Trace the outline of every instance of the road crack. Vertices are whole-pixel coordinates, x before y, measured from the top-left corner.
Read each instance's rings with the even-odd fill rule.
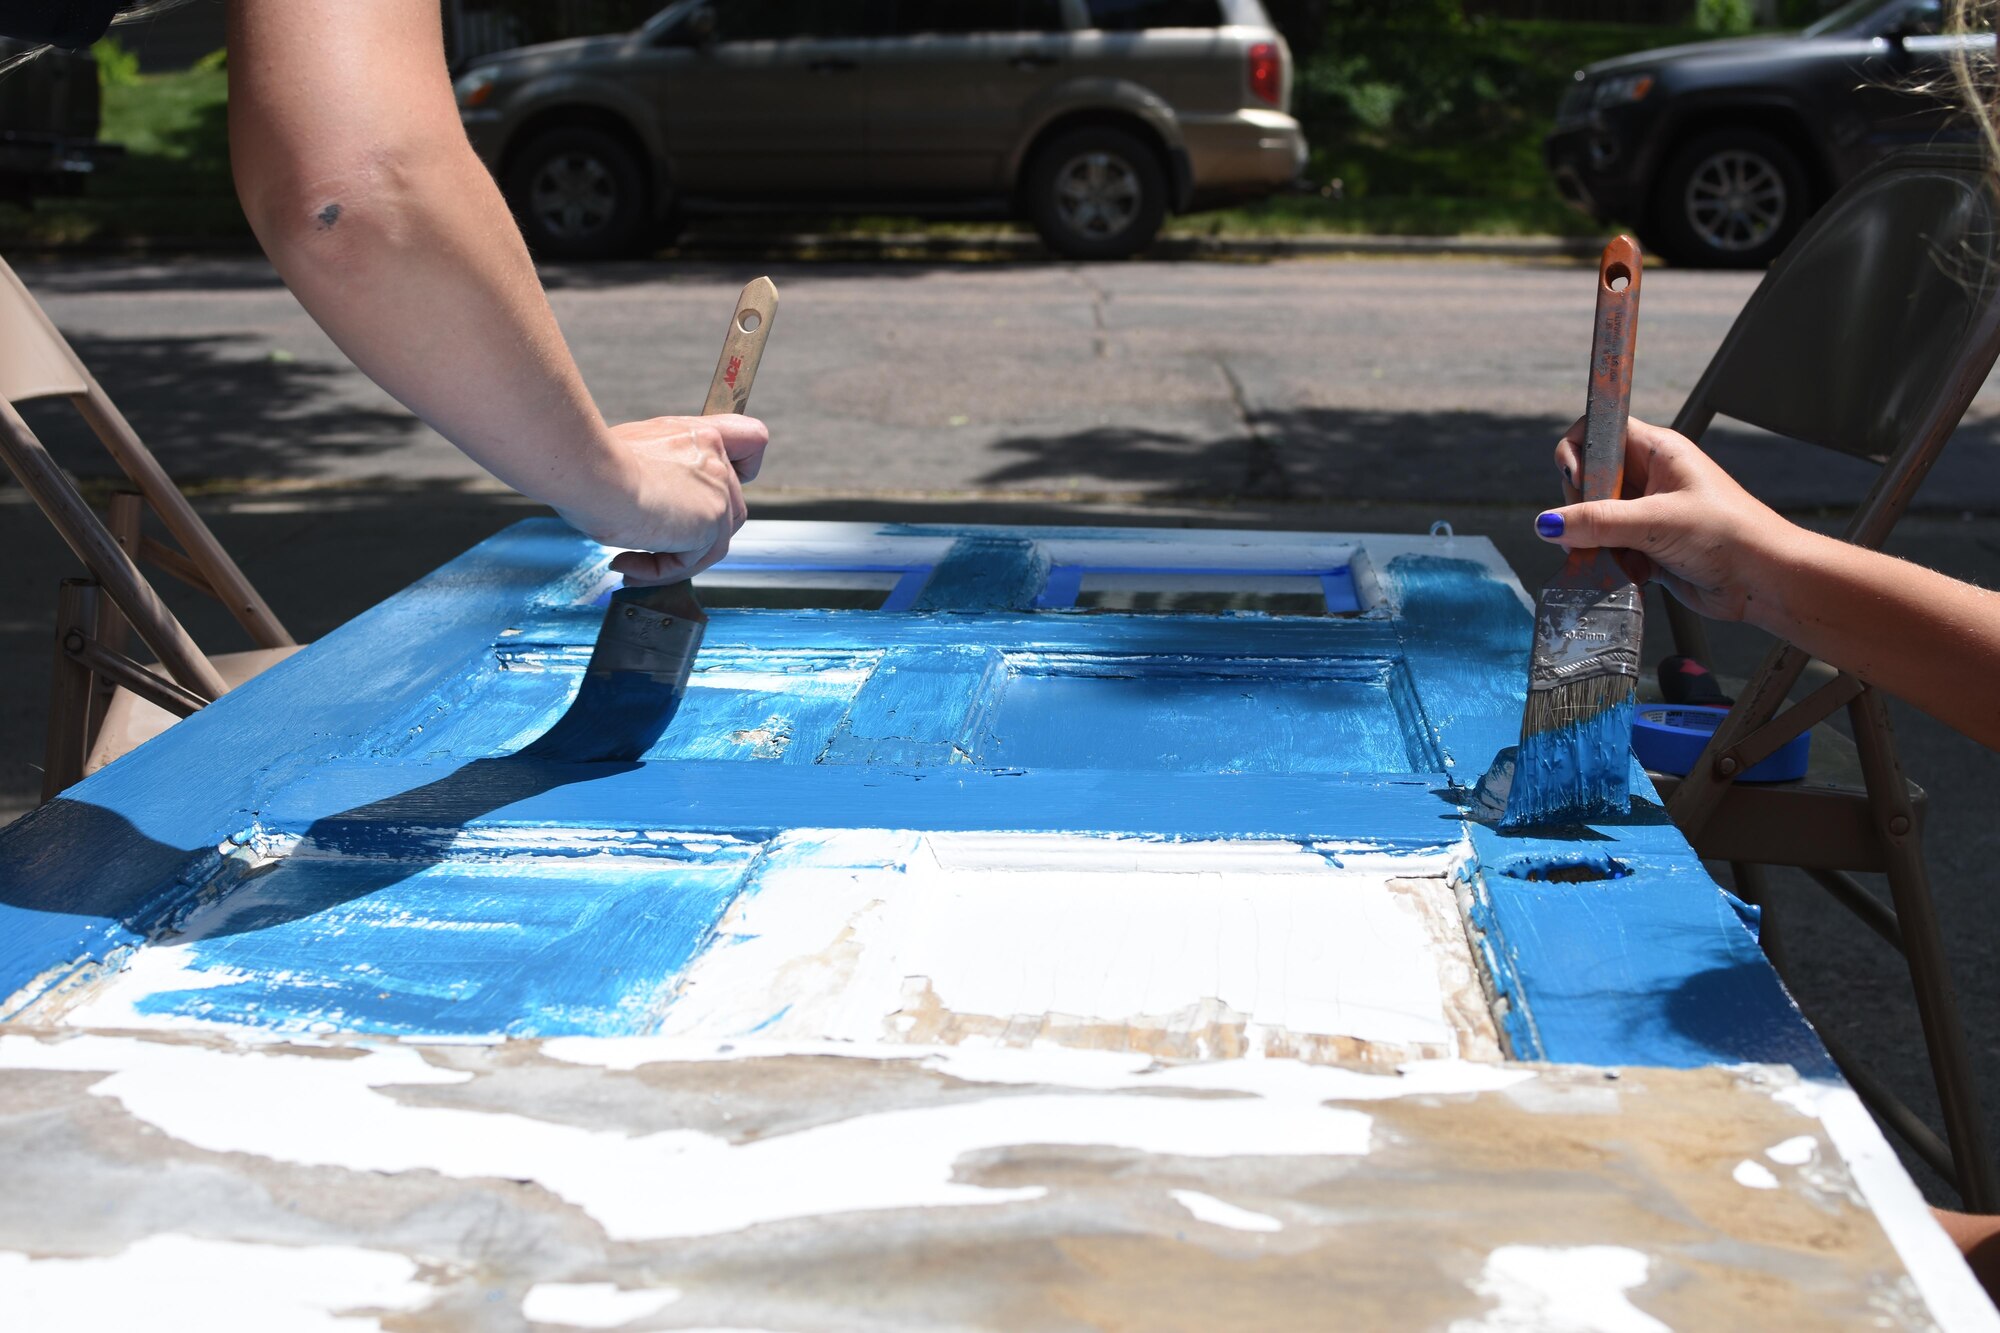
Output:
[[[1242,494],[1251,497],[1283,500],[1293,498],[1294,482],[1284,467],[1277,444],[1262,426],[1250,405],[1241,379],[1224,357],[1217,355],[1212,358],[1228,387],[1231,401],[1245,437],[1245,464]]]

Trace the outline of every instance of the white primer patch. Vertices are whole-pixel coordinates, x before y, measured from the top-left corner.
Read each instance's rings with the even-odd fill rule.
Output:
[[[1765,1156],[1778,1164],[1797,1167],[1805,1165],[1812,1161],[1817,1152],[1817,1142],[1813,1136],[1801,1135],[1786,1140],[1766,1150]]]
[[[690,966],[660,1029],[664,1035],[877,1041],[908,1031],[926,1014],[1009,1022],[1025,1018],[1168,1032],[1201,1028],[1218,1009],[1241,1018],[1252,1050],[1274,1034],[1348,1038],[1455,1055],[1462,1047],[1446,1007],[1441,968],[1464,960],[1442,957],[1413,896],[1387,888],[1389,880],[1443,879],[1466,853],[1458,846],[1417,853],[1354,852],[1333,856],[1283,842],[1184,843],[1065,835],[982,835],[843,830],[793,833],[773,844],[748,887],[719,925],[715,941]],[[1448,888],[1440,888],[1441,908],[1458,921]]]
[[[1672,1333],[1668,1326],[1631,1305],[1625,1293],[1646,1283],[1651,1260],[1642,1252],[1612,1245],[1559,1248],[1512,1245],[1493,1250],[1472,1290],[1498,1304],[1479,1320],[1454,1320],[1449,1333]]]
[[[522,1303],[522,1316],[532,1323],[551,1323],[591,1329],[616,1328],[663,1309],[682,1298],[678,1289],[624,1290],[609,1282],[595,1283],[540,1283],[529,1288]]]
[[[1235,1230],[1250,1232],[1276,1232],[1283,1229],[1283,1223],[1276,1218],[1239,1207],[1204,1193],[1186,1189],[1172,1189],[1168,1193],[1199,1221]]]
[[[777,1220],[878,1209],[999,1204],[1042,1197],[1042,1187],[991,1189],[957,1182],[956,1165],[967,1154],[1024,1145],[1094,1146],[1169,1156],[1353,1156],[1369,1152],[1372,1117],[1311,1097],[1280,1081],[1271,1095],[1224,1098],[1136,1097],[1080,1089],[873,1113],[743,1144],[687,1129],[637,1136],[464,1109],[408,1105],[377,1091],[388,1085],[465,1083],[472,1075],[430,1066],[417,1050],[391,1044],[343,1059],[199,1047],[95,1035],[47,1044],[25,1036],[0,1036],[0,1068],[107,1072],[90,1092],[115,1098],[133,1115],[188,1144],[218,1152],[245,1152],[281,1161],[385,1172],[430,1169],[449,1177],[531,1180],[587,1211],[616,1240],[715,1235]]]
[[[1745,1159],[1737,1164],[1732,1173],[1733,1178],[1740,1186],[1760,1190],[1776,1190],[1780,1183],[1776,1175],[1760,1163],[1750,1159]]]
[[[405,1256],[383,1251],[328,1245],[296,1247],[212,1240],[170,1233],[143,1238],[115,1256],[79,1258],[34,1258],[18,1252],[0,1252],[0,1320],[11,1333],[65,1333],[84,1328],[129,1328],[161,1333],[355,1333],[382,1329],[376,1317],[339,1313],[352,1310],[416,1311],[431,1301],[431,1287],[416,1279],[417,1265]]]
[[[1857,1095],[1844,1083],[1804,1081],[1775,1091],[1774,1099],[1818,1120],[1881,1225],[1939,1327],[1954,1331],[1977,1330],[2000,1333],[2000,1313],[1979,1285],[1958,1250],[1931,1213],[1930,1209]]]

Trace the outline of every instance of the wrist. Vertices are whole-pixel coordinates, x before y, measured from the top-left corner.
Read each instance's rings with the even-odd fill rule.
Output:
[[[1764,631],[1788,640],[1796,636],[1799,608],[1813,601],[1805,585],[1817,571],[1824,569],[1843,543],[1800,527],[1770,512],[1768,521],[1754,525],[1752,538],[1745,543],[1742,579],[1747,592],[1743,619]]]
[[[635,510],[634,501],[640,490],[633,452],[622,446],[611,427],[598,421],[593,429],[586,429],[576,447],[551,456],[545,499],[575,526],[607,545],[622,545]]]

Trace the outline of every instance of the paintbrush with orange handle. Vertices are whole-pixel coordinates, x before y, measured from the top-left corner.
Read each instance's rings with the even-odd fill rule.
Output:
[[[1527,703],[1501,827],[1510,829],[1575,823],[1628,813],[1632,728],[1643,624],[1642,594],[1609,549],[1572,549],[1560,573],[1544,588],[1537,607]],[[1621,497],[1642,261],[1636,241],[1621,235],[1605,247],[1600,265],[1580,490],[1586,502]]]

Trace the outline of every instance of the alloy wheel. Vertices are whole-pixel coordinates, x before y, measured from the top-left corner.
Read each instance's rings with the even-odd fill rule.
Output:
[[[552,156],[533,177],[529,194],[530,207],[550,236],[564,240],[579,240],[602,230],[615,215],[618,203],[618,187],[614,175],[599,158],[578,151]]]
[[[1118,155],[1102,151],[1089,151],[1066,161],[1055,174],[1055,202],[1062,222],[1077,234],[1097,240],[1114,237],[1130,227],[1140,211],[1144,186],[1131,164]]]
[[[1789,202],[1784,179],[1774,164],[1760,154],[1741,149],[1730,149],[1716,153],[1700,163],[1689,177],[1684,197],[1685,217],[1697,239],[1718,252],[1737,253],[1752,250],[1765,243],[1784,222]]]

